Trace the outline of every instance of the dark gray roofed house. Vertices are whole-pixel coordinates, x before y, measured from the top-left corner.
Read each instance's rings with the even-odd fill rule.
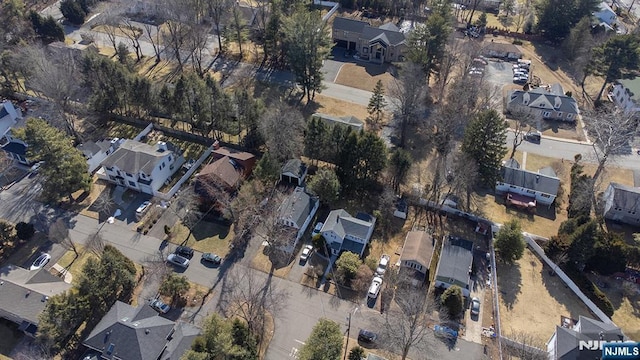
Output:
[[[470,241],[451,236],[447,237],[444,242],[436,272],[435,281],[435,287],[445,289],[453,285],[459,286],[462,290],[464,296],[468,298],[470,295],[470,276],[473,257],[472,250],[474,244]]]
[[[511,193],[513,196],[513,202],[533,203],[533,208],[538,203],[550,206],[555,200],[560,184],[560,180],[555,173],[550,167],[541,169],[537,172],[534,172],[519,168],[518,163],[514,160],[504,164],[501,171],[502,179],[496,183],[495,189],[497,193],[504,194],[508,197]]]
[[[337,255],[342,251],[350,251],[361,256],[372,235],[376,220],[376,218],[370,215],[362,213],[358,213],[355,217],[351,216],[346,210],[340,209],[330,212],[322,227],[321,232],[329,247],[332,251],[332,255]]]
[[[19,325],[19,330],[30,336],[35,336],[40,315],[45,308],[49,297],[59,294],[70,289],[71,285],[64,282],[61,278],[54,276],[44,269],[35,271],[31,271],[12,265],[4,266],[0,271],[0,317],[11,321]]]
[[[86,347],[99,351],[102,359],[135,360],[146,360],[165,359],[178,360],[184,351],[189,347],[195,336],[199,333],[199,329],[189,324],[177,323],[161,316],[147,304],[142,304],[135,308],[118,300],[96,326],[83,343]]]
[[[603,214],[605,218],[615,221],[624,223],[635,226],[640,226],[640,188],[636,187],[632,187],[616,183],[610,183],[603,195],[604,205]]]
[[[509,59],[510,60],[514,60],[522,58],[522,53],[516,45],[503,43],[491,42],[485,46],[482,50],[483,55],[488,57]]]
[[[584,349],[580,350],[579,341],[624,341],[627,339],[620,329],[612,323],[607,323],[582,316],[581,315],[574,326],[568,325],[567,327],[561,326],[556,326],[556,330],[547,343],[547,351],[548,359],[553,360],[599,359],[602,355],[602,350],[598,347],[594,350]]]
[[[104,139],[96,142],[92,141],[89,141],[79,145],[77,147],[83,154],[87,160],[89,173],[92,173],[99,168],[101,164],[106,158],[109,155],[118,147],[120,143],[119,139]]]
[[[372,27],[367,22],[339,17],[335,17],[333,24],[332,35],[333,39],[338,45],[347,49],[356,51],[360,59],[367,60],[379,63],[401,61],[404,59],[403,53],[406,48],[406,36],[398,27],[391,23],[386,23],[379,27]]]
[[[345,126],[351,127],[354,131],[358,131],[362,130],[364,125],[363,121],[354,116],[347,116],[339,117],[331,115],[319,113],[314,113],[311,118],[322,120],[326,124],[330,126],[340,125]]]
[[[307,193],[303,187],[296,187],[294,191],[285,199],[279,209],[279,221],[283,226],[290,227],[297,230],[295,237],[291,239],[288,245],[281,250],[288,252],[293,251],[297,242],[303,235],[316,212],[319,206],[319,202],[318,198],[312,196]]]
[[[558,83],[548,87],[540,87],[529,91],[515,90],[509,91],[506,100],[506,108],[508,113],[518,115],[518,113],[531,114],[545,119],[574,122],[579,115],[579,110],[577,102],[573,97],[565,95],[562,88]]]
[[[169,179],[177,172],[185,161],[180,150],[168,142],[159,141],[155,146],[133,140],[124,140],[116,150],[108,156],[101,164],[105,171],[102,178],[110,182],[149,194],[154,195],[162,186]]]
[[[302,186],[307,173],[307,168],[306,164],[299,159],[291,159],[284,165],[281,171],[280,177],[280,181],[289,183],[298,186]]]

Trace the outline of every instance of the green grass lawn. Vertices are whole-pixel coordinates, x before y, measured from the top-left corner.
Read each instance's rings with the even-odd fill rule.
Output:
[[[216,223],[201,221],[193,229],[193,231],[190,235],[188,228],[181,224],[177,224],[173,229],[170,241],[175,244],[183,245],[186,238],[186,245],[191,247],[197,251],[214,253],[222,257],[226,256],[229,250],[229,241],[234,237],[233,226],[227,227]]]
[[[18,325],[4,319],[0,319],[0,359],[8,358],[4,356],[9,356],[11,352],[16,345],[22,338],[24,336],[22,332],[18,331]]]

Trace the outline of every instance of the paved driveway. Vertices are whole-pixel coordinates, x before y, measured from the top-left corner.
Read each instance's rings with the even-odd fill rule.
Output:
[[[487,81],[502,88],[504,85],[513,83],[513,78],[512,63],[507,62],[497,61],[490,60],[485,68],[485,77]]]

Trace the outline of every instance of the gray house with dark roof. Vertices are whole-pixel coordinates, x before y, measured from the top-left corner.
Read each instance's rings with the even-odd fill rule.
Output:
[[[307,165],[299,159],[291,159],[286,162],[281,171],[280,178],[280,182],[285,182],[299,186],[303,186],[305,178],[307,174]]]
[[[295,229],[295,237],[292,237],[281,250],[292,253],[297,243],[304,233],[312,220],[319,206],[319,201],[317,197],[312,196],[306,192],[304,188],[300,187],[296,187],[294,191],[285,199],[279,209],[279,223],[283,226]]]
[[[579,315],[578,320],[574,326],[556,326],[556,330],[547,343],[547,351],[548,359],[553,360],[569,360],[592,359],[599,359],[602,355],[602,351],[599,347],[593,350],[590,350],[586,348],[580,349],[580,341],[595,341],[599,343],[601,341],[625,341],[626,337],[618,327],[612,323],[606,323]]]
[[[133,140],[124,140],[116,150],[110,154],[101,164],[104,169],[104,174],[102,178],[117,185],[124,186],[134,190],[153,195],[177,172],[185,161],[179,149],[175,148],[170,142],[158,142],[155,146]]]
[[[378,63],[404,61],[404,52],[407,48],[406,41],[406,36],[398,27],[391,23],[384,24],[379,27],[372,27],[366,22],[348,18],[336,17],[333,23],[332,38],[338,45],[357,52],[360,59],[367,60]]]
[[[364,250],[369,242],[374,230],[376,218],[370,215],[363,213],[359,213],[354,217],[350,215],[346,210],[340,209],[331,211],[327,217],[320,232],[324,238],[333,255],[337,255],[343,251],[349,251],[362,256]]]
[[[453,285],[459,286],[462,290],[463,296],[470,297],[470,275],[472,267],[473,257],[472,250],[474,244],[470,241],[458,238],[450,235],[443,243],[439,261],[436,271],[435,280],[435,287],[445,289]]]
[[[632,187],[616,183],[610,183],[603,195],[604,208],[603,213],[604,217],[611,220],[636,226],[640,226],[640,188],[636,187]]]
[[[27,144],[21,140],[12,136],[11,130],[24,125],[24,121],[20,109],[15,107],[10,101],[5,101],[0,104],[0,147],[6,155],[9,158],[22,164],[27,165],[31,163],[26,157],[27,148]]]
[[[99,168],[101,164],[106,158],[109,155],[119,146],[121,141],[117,139],[105,139],[94,142],[95,141],[88,141],[77,146],[77,149],[81,151],[87,161],[89,174],[91,174]]]
[[[496,182],[495,191],[500,194],[513,195],[513,202],[520,202],[526,205],[530,203],[535,207],[539,203],[549,206],[555,201],[560,185],[560,180],[556,175],[552,168],[546,167],[534,172],[519,168],[519,164],[513,159],[503,164],[501,172],[501,180]]]
[[[142,304],[136,307],[117,301],[86,338],[83,345],[100,353],[101,359],[116,360],[179,360],[183,353],[190,348],[192,342],[199,333],[200,329],[192,325],[184,323],[178,323],[160,316],[156,311],[146,304]]]
[[[617,79],[612,85],[611,91],[608,95],[618,107],[623,109],[626,114],[640,112],[640,76],[627,79]]]
[[[16,266],[10,265],[3,267],[0,271],[0,317],[13,322],[19,325],[19,329],[29,336],[34,337],[36,333],[40,315],[46,307],[49,297],[62,293],[70,289],[71,285],[65,282],[59,277],[54,276],[46,270],[42,269],[36,271],[32,271]]]
[[[562,88],[558,83],[547,87],[540,87],[529,91],[515,90],[509,91],[506,100],[506,109],[507,113],[516,115],[520,113],[533,115],[544,119],[570,122],[574,122],[580,113],[577,102],[573,97],[565,95]]]

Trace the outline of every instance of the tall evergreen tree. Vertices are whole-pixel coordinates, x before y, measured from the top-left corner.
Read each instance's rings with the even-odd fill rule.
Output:
[[[378,80],[373,90],[373,93],[370,99],[367,109],[369,115],[366,120],[375,127],[378,127],[383,117],[383,111],[387,104],[383,94],[385,93],[383,84],[381,80]]]
[[[582,18],[591,16],[598,8],[600,0],[540,0],[535,6],[538,20],[536,26],[537,31],[541,33],[546,39],[556,42],[560,42],[570,33],[570,29],[578,23]]]
[[[305,147],[304,155],[316,161],[316,165],[318,160],[327,160],[324,158],[327,139],[328,139],[329,131],[324,121],[313,116],[308,122],[306,127],[304,139]]]
[[[599,76],[604,76],[604,81],[595,101],[598,102],[601,98],[603,92],[607,84],[614,80],[622,78],[629,75],[638,69],[640,65],[640,40],[637,34],[625,34],[623,35],[616,35],[612,37],[602,45],[593,49],[593,57],[588,67],[589,74]]]
[[[333,321],[323,318],[315,325],[310,336],[300,350],[298,358],[301,360],[339,360],[342,354],[343,338],[342,331],[339,324]]]
[[[326,22],[322,21],[319,11],[310,11],[303,7],[298,7],[291,16],[285,19],[283,28],[286,51],[286,55],[288,59],[289,66],[296,78],[296,82],[303,88],[303,96],[301,100],[306,97],[308,102],[312,100],[317,92],[321,92],[322,88],[322,81],[324,77],[322,70],[323,60],[328,56],[330,40]]]
[[[416,28],[409,34],[407,56],[412,62],[420,65],[426,77],[427,84],[431,74],[438,72],[439,66],[445,54],[445,47],[451,34],[452,25],[451,24],[451,8],[448,2],[443,2],[435,6],[431,14],[427,19],[424,25]]]
[[[478,169],[479,177],[483,185],[493,188],[499,176],[502,160],[507,152],[507,148],[505,147],[507,123],[497,111],[493,109],[489,109],[478,113],[470,122],[465,132],[462,147],[462,152],[474,159],[478,165]]]

